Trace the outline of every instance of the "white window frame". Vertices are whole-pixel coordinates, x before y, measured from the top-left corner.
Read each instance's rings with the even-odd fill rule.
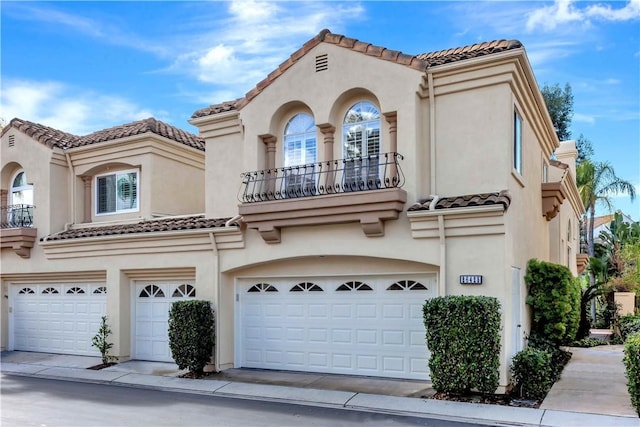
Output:
[[[310,114],[305,112],[295,114],[291,117],[285,126],[283,134],[283,163],[284,167],[290,167],[316,163],[318,155],[317,139],[317,135],[314,117]],[[296,125],[296,120],[303,117],[309,118],[311,122],[311,126],[304,130],[296,130],[288,133],[291,125]],[[288,152],[295,152],[299,151],[300,162],[292,161],[292,156]],[[297,148],[295,145],[296,143],[300,145]]]
[[[94,178],[94,211],[96,216],[113,215],[132,212],[138,212],[140,208],[140,173],[138,169],[130,169],[126,170],[123,170],[96,175]],[[136,174],[136,182],[135,207],[128,209],[117,209],[117,193],[118,191],[117,186],[118,176],[124,175],[134,173]],[[107,176],[115,176],[116,187],[115,192],[116,196],[115,207],[115,211],[105,212],[99,212],[100,195],[99,194],[99,179]]]
[[[522,153],[523,146],[522,141],[523,121],[522,117],[517,110],[514,108],[513,120],[512,151],[513,149],[512,164],[513,169],[518,175],[523,176],[523,151]]]
[[[367,100],[362,100],[352,104],[346,111],[342,123],[342,146],[343,158],[366,157],[370,155],[379,155],[382,151],[382,115],[378,106],[372,102]],[[363,106],[367,106],[367,104],[373,107],[377,113],[377,118],[355,122],[348,122],[348,115],[350,111],[358,108],[362,109]],[[349,130],[359,126],[364,128],[363,138],[359,140],[358,147],[354,147],[355,151],[360,151],[350,153],[348,149],[347,142]],[[371,152],[370,141],[368,135],[372,130],[378,130],[377,152]]]
[[[14,187],[14,182],[21,173],[24,174],[26,181],[28,178],[25,169],[19,169],[11,178],[11,184],[9,196],[9,205],[23,204],[26,205],[34,205],[34,189],[32,184],[27,183],[23,186]],[[30,197],[28,197],[24,200],[18,203],[14,200],[14,193],[21,193],[25,194],[26,192],[30,192]]]

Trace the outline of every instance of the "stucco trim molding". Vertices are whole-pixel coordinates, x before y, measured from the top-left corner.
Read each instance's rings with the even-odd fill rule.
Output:
[[[23,258],[30,258],[30,250],[34,245],[37,235],[37,228],[8,228],[6,229],[0,229],[0,240],[2,249],[8,248],[12,248],[16,254]]]
[[[542,183],[542,215],[549,221],[556,217],[559,212],[561,204],[567,197],[562,181],[556,182]]]
[[[248,229],[257,229],[266,243],[277,243],[281,242],[280,229],[284,227],[318,225],[354,222],[359,222],[365,235],[369,237],[377,237],[384,236],[384,221],[397,218],[404,209],[408,193],[398,188],[379,190],[325,195],[303,198],[299,198],[253,203],[246,203],[239,205],[239,212]]]
[[[444,237],[459,237],[488,235],[505,234],[504,209],[503,205],[492,205],[463,208],[440,209],[432,211],[420,211],[406,212],[411,226],[411,234],[414,239],[432,238],[436,239],[440,237],[439,217],[443,219],[444,229]]]
[[[243,231],[238,227],[233,226],[226,228],[183,230],[168,232],[161,232],[139,233],[124,235],[115,235],[40,242],[46,257],[52,259],[113,256],[118,255],[130,255],[212,251],[210,233],[214,233],[218,250],[237,249],[243,249],[245,244]]]
[[[576,255],[576,262],[577,270],[578,274],[581,274],[586,268],[589,263],[590,259],[588,254],[583,253],[579,253],[577,254]]]

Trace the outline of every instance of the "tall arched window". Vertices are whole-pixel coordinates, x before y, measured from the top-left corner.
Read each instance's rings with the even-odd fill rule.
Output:
[[[380,133],[381,125],[381,116],[379,110],[370,102],[364,100],[353,105],[346,113],[343,124],[343,152],[345,158],[374,155],[379,154],[381,145]]]
[[[345,191],[357,191],[380,188],[381,184],[379,177],[379,156],[381,145],[381,115],[377,107],[368,101],[361,101],[351,106],[345,115],[343,123],[343,139],[344,171],[343,184]]]
[[[12,181],[10,192],[10,198],[9,203],[10,207],[8,212],[10,225],[14,227],[31,227],[33,220],[33,186],[28,184],[26,172],[20,171],[15,176]]]
[[[287,124],[284,131],[284,166],[287,167],[313,163],[317,162],[316,136],[316,132],[314,120],[312,116],[304,113],[300,113],[291,118]]]
[[[299,113],[292,117],[287,124],[284,131],[284,164],[285,168],[284,177],[284,197],[290,198],[295,197],[302,197],[314,195],[317,191],[315,162],[317,161],[316,132],[314,120],[311,115],[304,113]]]

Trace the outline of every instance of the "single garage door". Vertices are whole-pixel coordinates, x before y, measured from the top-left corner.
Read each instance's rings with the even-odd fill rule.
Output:
[[[150,283],[135,283],[135,318],[133,348],[133,358],[141,360],[173,362],[169,346],[168,333],[168,318],[171,305],[174,301],[194,299],[196,295],[195,288],[191,282],[163,283]]]
[[[422,312],[424,301],[435,296],[436,288],[435,275],[410,277],[377,277],[347,278],[241,280],[238,286],[238,329],[241,335],[238,344],[236,364],[243,367],[416,379],[428,379],[428,351],[426,346]]]
[[[99,351],[91,345],[92,337],[96,335],[100,326],[101,317],[106,314],[106,287],[101,284],[31,284],[27,285],[12,286],[13,307],[11,312],[13,340],[13,349],[17,350],[80,355],[99,355]]]

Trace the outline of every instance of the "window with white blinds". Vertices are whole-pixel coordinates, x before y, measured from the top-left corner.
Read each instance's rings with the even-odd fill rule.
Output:
[[[128,170],[110,174],[101,175],[96,177],[96,215],[131,212],[138,211],[138,171],[134,171]]]

